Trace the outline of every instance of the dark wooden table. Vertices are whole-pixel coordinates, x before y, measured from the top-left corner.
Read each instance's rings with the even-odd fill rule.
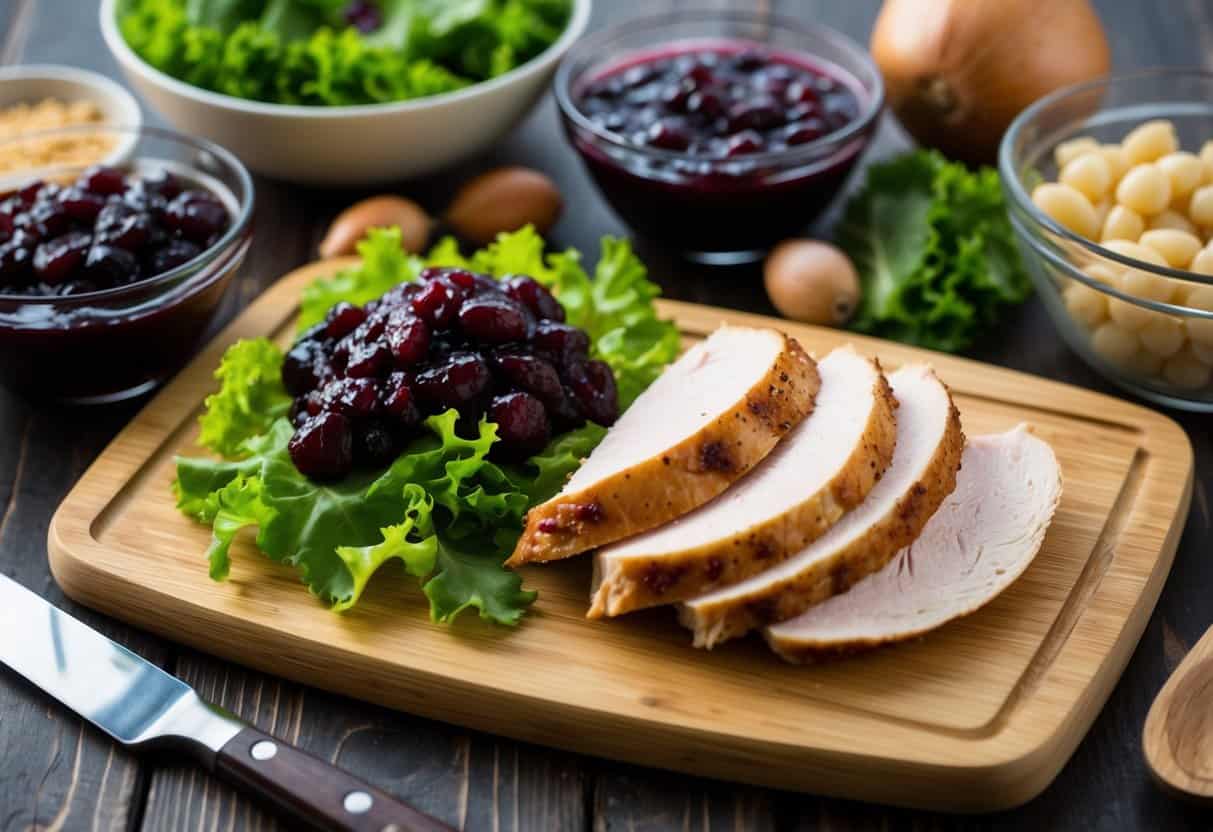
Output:
[[[103,409],[38,408],[0,391],[0,550],[0,569],[199,688],[203,695],[464,829],[503,830],[624,830],[1005,829],[1211,828],[1213,816],[1171,800],[1152,786],[1140,754],[1140,733],[1149,703],[1189,647],[1213,620],[1213,565],[1208,494],[1213,482],[1213,443],[1210,417],[1176,414],[1196,446],[1197,481],[1192,510],[1170,579],[1136,653],[1094,727],[1056,781],[1042,796],[1016,811],[975,818],[941,816],[709,781],[548,750],[391,712],[227,664],[104,618],[66,600],[47,572],[46,529],[54,508],[90,462],[139,407],[139,402]],[[0,830],[235,830],[280,828],[273,816],[206,776],[167,760],[135,759],[11,674],[0,672]],[[567,209],[552,242],[595,253],[600,235],[627,231],[606,208],[558,134],[554,105],[547,101],[494,152],[447,174],[407,185],[406,191],[436,210],[453,187],[474,172],[505,162],[531,165],[552,174],[566,195]],[[220,323],[228,320],[282,273],[312,258],[320,235],[334,213],[365,192],[308,190],[259,179],[255,242],[249,259],[223,306]],[[1154,3],[1101,0],[1097,3],[1110,33],[1117,69],[1160,64],[1213,66],[1213,6],[1203,0]],[[0,64],[61,62],[119,76],[98,32],[95,4],[84,0],[0,0]],[[1032,302],[973,352],[976,357],[1115,394],[1058,341],[1038,302]],[[711,270],[683,264],[650,245],[640,250],[669,297],[771,312],[753,269]],[[879,0],[789,0],[774,3],[778,11],[829,23],[866,42]],[[638,0],[598,0],[592,28],[662,5]],[[907,144],[898,127],[886,122],[873,156],[886,155]],[[828,216],[816,233],[828,234]]]

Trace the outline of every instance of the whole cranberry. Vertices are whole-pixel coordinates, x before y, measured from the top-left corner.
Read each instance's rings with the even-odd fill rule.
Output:
[[[429,326],[422,320],[404,308],[398,308],[389,317],[385,330],[385,335],[388,346],[396,363],[402,366],[411,366],[425,358],[429,350],[431,338]]]
[[[97,195],[106,196],[114,194],[120,194],[126,190],[126,182],[124,173],[117,168],[102,166],[95,166],[85,171],[78,180],[78,185],[87,191]]]
[[[197,243],[204,244],[213,236],[225,230],[229,221],[227,210],[219,200],[206,191],[191,189],[182,192],[169,203],[165,213],[165,222],[188,239]]]
[[[160,274],[183,265],[196,257],[201,253],[201,249],[195,244],[187,240],[174,238],[155,250],[147,257],[148,273],[152,275]]]
[[[88,251],[84,264],[84,272],[90,282],[102,287],[111,287],[136,282],[141,277],[141,268],[137,256],[124,249],[94,243]]]
[[[477,297],[465,302],[459,310],[459,320],[462,331],[472,338],[484,343],[496,344],[526,340],[533,328],[533,320],[525,308],[505,295]]]
[[[331,338],[340,338],[350,333],[366,320],[367,314],[364,309],[347,302],[339,302],[328,313],[325,320],[326,324],[325,335]]]
[[[366,416],[375,412],[379,405],[379,385],[371,378],[338,378],[327,383],[321,392],[324,409],[340,413],[348,417]]]
[[[565,310],[543,284],[528,276],[517,276],[509,279],[503,284],[502,289],[508,296],[525,305],[537,319],[545,319],[563,322],[565,318]]]
[[[71,232],[40,244],[35,251],[32,264],[35,275],[40,281],[54,287],[64,282],[81,266],[92,243],[91,235],[83,232]]]
[[[489,389],[492,379],[488,364],[480,354],[468,352],[456,352],[447,357],[441,364],[418,373],[413,388],[429,404],[442,409],[453,408],[462,408],[473,403]]]
[[[333,480],[346,476],[353,467],[353,433],[350,421],[339,413],[329,411],[321,413],[306,420],[288,442],[288,451],[297,469],[306,476],[319,480]]]
[[[440,279],[433,279],[411,298],[411,306],[415,314],[435,329],[447,329],[455,323],[462,298],[460,293],[455,286]]]
[[[496,397],[492,400],[487,415],[489,420],[497,424],[498,437],[502,446],[499,453],[515,459],[524,459],[542,450],[550,438],[551,428],[545,409],[540,401],[529,393],[515,392]]]

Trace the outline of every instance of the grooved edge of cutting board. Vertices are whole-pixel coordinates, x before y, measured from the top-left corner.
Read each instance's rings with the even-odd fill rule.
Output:
[[[233,548],[233,577],[224,585],[209,582],[203,559],[207,531],[174,512],[168,491],[173,453],[195,454],[196,418],[223,349],[239,337],[288,337],[302,285],[351,261],[316,263],[286,275],[228,327],[121,432],[74,487],[52,520],[48,539],[52,571],[65,592],[82,603],[207,652],[312,685],[456,724],[598,756],[769,786],[945,810],[986,811],[1017,805],[1037,794],[1056,776],[1102,707],[1146,625],[1172,561],[1192,494],[1192,451],[1184,432],[1166,416],[1107,396],[976,362],[837,331],[684,303],[659,302],[690,342],[723,322],[780,327],[818,355],[847,342],[891,367],[913,361],[929,361],[955,392],[969,436],[1026,421],[1059,452],[1066,490],[1041,554],[1018,582],[988,607],[921,640],[830,665],[784,666],[753,639],[709,653],[694,651],[668,611],[651,611],[609,622],[584,621],[589,579],[585,560],[523,570],[525,582],[540,589],[540,601],[518,629],[510,632],[466,617],[450,628],[428,622],[416,587],[397,575],[378,575],[357,611],[340,617],[327,611],[301,587],[290,570],[259,557],[246,541]]]

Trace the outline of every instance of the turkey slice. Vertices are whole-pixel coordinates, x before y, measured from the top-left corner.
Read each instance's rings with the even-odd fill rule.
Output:
[[[928,367],[913,364],[889,375],[888,380],[898,402],[896,447],[891,465],[863,502],[808,547],[779,564],[744,581],[683,603],[679,619],[694,631],[696,646],[709,647],[753,629],[797,617],[811,606],[843,592],[868,575],[881,569],[898,550],[916,540],[924,525],[954,487],[965,441],[958,413],[945,386]]]
[[[891,462],[896,436],[896,402],[877,363],[848,347],[835,350],[817,364],[821,383],[812,414],[795,427],[761,463],[717,498],[670,523],[604,548],[596,554],[590,618],[619,615],[635,609],[691,598],[717,587],[729,585],[764,570],[803,549],[864,499]]]
[[[974,611],[995,598],[1023,573],[1039,551],[1061,496],[1061,471],[1051,447],[1021,426],[1006,433],[974,438],[965,449],[956,487],[913,543],[899,552],[890,563],[849,590],[809,609],[805,614],[767,629],[765,635],[772,648],[787,660],[798,661],[825,655],[853,652],[915,637]]]
[[[773,329],[723,326],[676,361],[632,404],[556,497],[528,511],[526,526],[509,561],[509,566],[568,557],[659,526],[700,506],[716,496],[765,457],[779,440],[811,412],[820,381],[815,365],[796,341]]]

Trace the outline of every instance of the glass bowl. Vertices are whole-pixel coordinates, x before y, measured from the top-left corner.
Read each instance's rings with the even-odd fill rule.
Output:
[[[827,27],[767,15],[713,10],[684,10],[638,19],[598,32],[575,45],[557,71],[555,89],[565,133],[609,204],[637,232],[683,252],[692,259],[712,263],[744,262],[761,257],[770,246],[804,228],[830,204],[870,141],[883,105],[884,89],[880,74],[865,51],[849,38]],[[652,59],[697,52],[740,52],[754,48],[824,74],[849,89],[858,102],[858,112],[849,123],[812,141],[778,150],[724,158],[639,144],[593,120],[579,103],[586,86],[603,76]]]
[[[1011,220],[1024,261],[1052,321],[1066,343],[1099,373],[1125,390],[1162,405],[1196,411],[1213,411],[1213,277],[1128,256],[1119,243],[1099,244],[1070,231],[1039,210],[1030,198],[1033,187],[1041,181],[1057,181],[1058,171],[1053,152],[1060,143],[1087,135],[1102,143],[1117,143],[1133,128],[1148,120],[1165,119],[1174,123],[1181,150],[1196,153],[1213,135],[1213,73],[1198,70],[1168,69],[1111,77],[1062,89],[1036,102],[1017,117],[1001,141],[999,168]],[[1209,244],[1213,228],[1197,229],[1202,243]],[[1210,172],[1204,173],[1203,184],[1211,184]]]
[[[106,153],[105,162],[142,174],[169,172],[218,196],[228,210],[230,225],[212,244],[191,260],[159,274],[129,284],[106,289],[53,296],[20,293],[23,289],[0,286],[0,383],[31,398],[49,398],[72,403],[103,403],[125,399],[148,391],[179,368],[194,350],[250,245],[254,189],[250,174],[232,154],[217,145],[162,129],[101,126],[65,129],[23,136],[10,142],[89,139],[119,150]],[[6,195],[38,180],[60,184],[72,181],[90,165],[83,163],[43,167],[23,173],[8,172],[0,180],[0,190]],[[10,235],[0,231],[0,243]]]

